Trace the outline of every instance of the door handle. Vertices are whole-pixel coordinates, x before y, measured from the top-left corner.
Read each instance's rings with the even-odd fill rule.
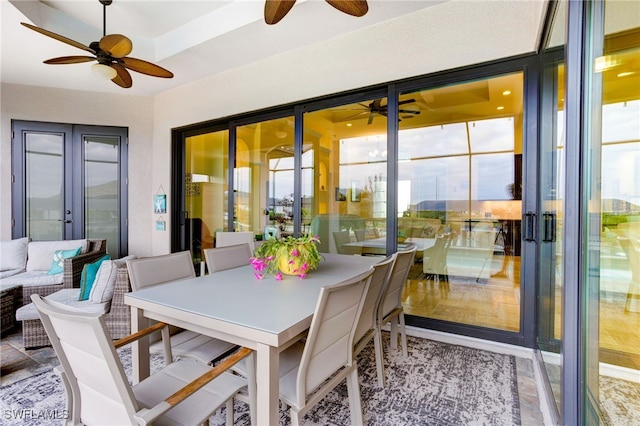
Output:
[[[64,220],[60,219],[58,221],[66,223],[72,223],[72,220],[68,219]]]
[[[524,216],[524,232],[523,236],[525,241],[536,241],[536,213],[529,211]]]
[[[551,212],[544,212],[543,215],[543,232],[544,230],[543,242],[556,242],[556,214]]]

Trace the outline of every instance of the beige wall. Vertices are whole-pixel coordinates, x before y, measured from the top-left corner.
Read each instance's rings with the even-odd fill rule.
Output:
[[[155,231],[151,208],[152,195],[161,184],[166,193],[170,194],[171,129],[195,123],[342,91],[496,59],[535,50],[538,30],[535,25],[526,26],[514,19],[506,19],[511,11],[503,2],[448,2],[432,8],[307,47],[282,54],[159,94],[152,99],[115,95],[104,95],[78,91],[63,91],[21,86],[1,85],[0,102],[2,107],[0,155],[0,203],[0,239],[10,238],[10,119],[16,119],[124,126],[129,127],[129,252],[138,255],[162,254],[170,252],[170,231]],[[432,29],[452,14],[461,18],[455,27],[466,31],[451,31],[444,35]],[[523,14],[537,22],[544,9],[544,2],[533,1],[524,3],[531,13]],[[494,20],[502,22],[499,30],[486,23]],[[525,37],[513,36],[524,31],[532,32]],[[477,40],[483,40],[482,48],[470,48],[478,45]],[[169,199],[168,212],[172,208]]]

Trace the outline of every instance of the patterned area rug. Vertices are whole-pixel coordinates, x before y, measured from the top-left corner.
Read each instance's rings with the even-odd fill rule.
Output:
[[[607,425],[614,426],[621,426],[625,425],[634,426],[640,425],[640,383],[636,383],[629,381],[604,376],[600,376],[600,398],[602,411]]]
[[[377,387],[374,352],[372,343],[360,354],[359,369],[362,404],[366,425],[520,425],[520,416],[515,357],[408,336],[409,358],[404,358],[401,352],[389,349],[388,333],[384,333],[386,353],[385,362],[388,383],[384,389]],[[1,389],[2,425],[54,425],[63,423],[65,397],[60,381],[53,371],[48,371]],[[346,385],[342,384],[322,400],[320,404],[305,416],[303,425],[349,425],[349,412]],[[237,401],[234,416],[237,425],[250,425],[249,410],[246,404]],[[130,374],[130,350],[124,349],[119,352],[126,372]],[[210,425],[223,425],[225,421],[224,409],[210,418]],[[288,412],[281,410],[280,424],[290,424]],[[158,368],[163,364],[161,356],[154,356],[152,368]]]

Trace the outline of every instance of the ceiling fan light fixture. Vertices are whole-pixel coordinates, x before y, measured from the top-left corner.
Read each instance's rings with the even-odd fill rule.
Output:
[[[107,80],[111,80],[117,76],[117,71],[110,66],[103,64],[97,63],[92,66],[92,70],[94,74],[102,79]]]

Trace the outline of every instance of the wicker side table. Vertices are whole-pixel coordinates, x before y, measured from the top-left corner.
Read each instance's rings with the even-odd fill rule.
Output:
[[[16,283],[16,285],[4,287],[0,291],[0,333],[3,334],[6,332],[13,330],[16,324],[15,314],[16,310],[22,303],[21,299],[22,293],[22,285]]]

